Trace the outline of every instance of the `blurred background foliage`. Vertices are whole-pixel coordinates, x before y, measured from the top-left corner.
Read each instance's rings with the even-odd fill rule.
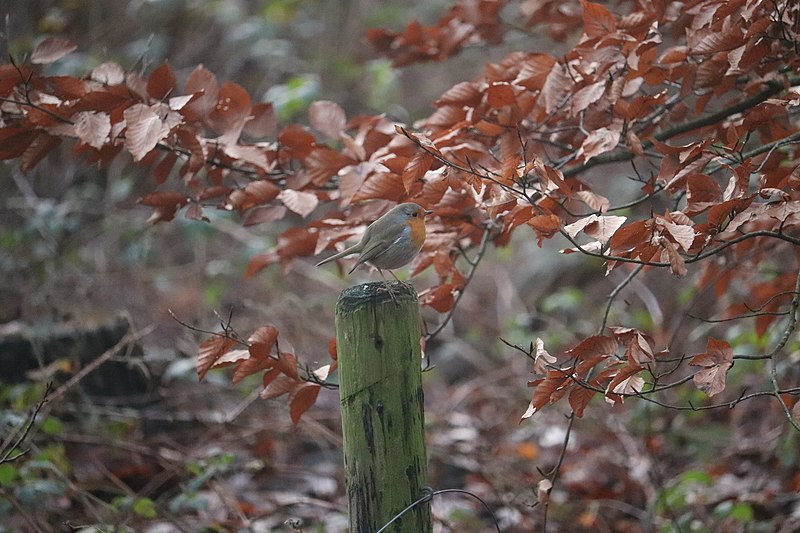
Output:
[[[327,342],[333,335],[333,306],[338,290],[370,275],[349,279],[299,261],[284,273],[273,268],[248,281],[241,276],[249,257],[270,247],[284,226],[243,227],[230,213],[208,211],[210,224],[182,219],[151,227],[145,222],[150,212],[135,203],[153,178],[122,157],[108,168],[85,167],[66,145],[27,175],[12,162],[0,165],[0,331],[5,339],[34,339],[30,366],[16,381],[8,378],[16,369],[0,368],[0,442],[7,448],[24,427],[50,379],[61,386],[129,332],[136,336],[102,365],[112,370],[93,381],[82,379],[43,407],[16,461],[0,464],[0,517],[0,531],[232,531],[292,531],[296,519],[309,531],[343,531],[346,525],[337,393],[328,391],[294,428],[281,401],[261,402],[257,378],[232,386],[223,372],[213,372],[198,385],[193,362],[201,335],[175,322],[170,314],[205,330],[228,320],[243,334],[268,321],[279,326],[283,350],[290,347],[308,364],[327,360]],[[79,50],[48,68],[54,73],[81,75],[106,60],[146,72],[168,60],[180,79],[201,63],[223,80],[237,81],[256,99],[275,103],[282,123],[306,120],[308,103],[316,99],[334,100],[349,115],[384,113],[409,123],[431,112],[430,103],[456,82],[479,75],[485,62],[499,60],[511,49],[535,50],[545,42],[536,32],[513,32],[502,47],[474,47],[444,64],[417,65],[399,70],[374,57],[362,39],[365,29],[375,26],[398,30],[413,18],[432,23],[450,3],[446,1],[310,0],[0,0],[4,23],[0,52],[21,62],[44,35],[69,37]],[[431,482],[437,488],[464,487],[489,500],[505,532],[530,531],[541,515],[534,507],[539,471],[557,463],[565,433],[564,415],[555,409],[518,426],[528,399],[529,362],[497,339],[526,345],[540,335],[549,347],[567,347],[577,335],[592,334],[605,297],[624,275],[619,269],[606,278],[602,264],[553,253],[564,244],[553,239],[538,250],[532,236],[519,233],[509,248],[493,251],[459,305],[451,328],[426,350],[438,367],[425,375]],[[572,531],[694,531],[770,531],[772,517],[790,512],[792,501],[764,501],[762,491],[800,485],[797,436],[773,430],[781,415],[770,400],[755,400],[726,411],[673,411],[640,401],[612,410],[595,401],[574,433],[550,520]],[[611,322],[634,321],[680,353],[691,353],[714,326],[684,332],[679,308],[687,305],[699,315],[713,306],[713,295],[684,290],[679,279],[648,272],[624,291]],[[433,509],[449,531],[480,532],[490,526],[471,502],[442,499]],[[754,365],[738,362],[727,382],[730,389],[756,388],[762,380]],[[723,333],[743,353],[764,346],[749,327],[736,326]],[[673,403],[703,404],[705,397],[689,385],[670,392]],[[88,336],[108,325],[97,340]],[[656,508],[641,509],[649,497]]]

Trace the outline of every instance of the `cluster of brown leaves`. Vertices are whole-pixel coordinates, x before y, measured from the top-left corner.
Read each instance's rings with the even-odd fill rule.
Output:
[[[322,203],[328,206],[325,217],[285,231],[272,251],[254,258],[247,269],[248,276],[277,262],[283,266],[340,245],[396,202],[412,199],[437,213],[425,247],[412,266],[412,274],[434,266],[439,282],[422,294],[422,303],[442,313],[451,312],[468,279],[456,263],[460,256],[488,241],[503,246],[518,227],[531,227],[540,242],[560,234],[573,245],[565,250],[603,258],[609,271],[625,263],[668,269],[677,276],[687,276],[693,263],[701,264],[695,283],[713,286],[718,298],[730,292],[734,278],[739,287],[750,286],[753,300],[737,299],[727,311],[734,317],[743,307],[759,309],[758,332],[763,335],[793,300],[797,266],[800,184],[797,157],[800,68],[800,6],[791,1],[699,0],[677,4],[663,0],[623,2],[618,15],[600,3],[541,0],[520,3],[521,17],[530,26],[546,18],[552,35],[566,39],[574,27],[582,28],[577,44],[561,56],[521,50],[485,67],[483,75],[457,84],[435,101],[435,112],[410,129],[379,115],[350,118],[333,101],[314,102],[309,111],[309,127],[293,123],[279,129],[270,103],[255,103],[239,84],[223,82],[200,65],[180,84],[168,63],[143,76],[106,62],[82,78],[44,75],[38,65],[55,61],[75,48],[71,43],[49,38],[32,53],[31,64],[0,65],[0,159],[19,158],[24,171],[33,167],[65,138],[73,140],[75,154],[90,163],[106,164],[122,152],[153,170],[154,186],[167,186],[140,199],[153,209],[152,221],[169,221],[185,206],[187,218],[202,220],[209,205],[238,212],[246,225],[274,222],[293,214],[309,218]],[[566,395],[578,414],[597,391],[613,402],[643,390],[642,374],[661,354],[644,332],[624,327],[583,341],[565,354],[573,361],[568,370],[554,365],[536,382],[530,413]],[[398,65],[452,56],[465,46],[497,42],[503,38],[502,1],[460,0],[435,26],[412,23],[401,33],[373,30],[367,38]],[[238,364],[236,376],[262,371],[289,377],[283,355],[238,359],[234,342],[212,339],[201,354],[201,375],[215,364]],[[703,368],[696,384],[712,395],[724,387],[725,351],[716,346],[690,360]],[[631,162],[633,171],[615,178],[592,169],[617,162]],[[769,257],[781,257],[768,277],[757,267]],[[620,185],[637,186],[632,199],[619,197]]]
[[[296,423],[307,409],[314,404],[321,388],[321,383],[336,369],[335,350],[331,352],[333,363],[312,371],[306,368],[305,375],[301,375],[295,354],[281,351],[278,340],[279,330],[270,324],[256,329],[246,342],[239,340],[233,332],[227,331],[223,334],[214,335],[201,343],[196,366],[199,377],[202,381],[208,371],[214,368],[234,367],[232,382],[237,383],[251,375],[263,372],[262,381],[264,388],[260,395],[264,400],[287,395],[292,420]]]

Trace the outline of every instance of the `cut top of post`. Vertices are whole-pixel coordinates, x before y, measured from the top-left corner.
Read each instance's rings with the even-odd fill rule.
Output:
[[[418,300],[417,293],[411,284],[399,282],[386,283],[382,282],[372,282],[358,285],[346,289],[341,292],[337,305],[337,313],[346,314],[356,311],[362,306],[368,304],[397,303],[406,303]]]

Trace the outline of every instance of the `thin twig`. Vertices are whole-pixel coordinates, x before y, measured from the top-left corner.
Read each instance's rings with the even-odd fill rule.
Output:
[[[784,90],[785,86],[783,80],[768,80],[764,82],[766,89],[729,107],[695,120],[689,121],[657,133],[653,137],[657,140],[662,142],[690,131],[715,124],[732,115],[745,111],[766,100],[772,96]],[[577,175],[595,166],[608,163],[626,161],[634,158],[635,154],[627,148],[601,154],[579,165],[568,168],[563,171],[565,177]],[[800,77],[794,76],[788,76],[789,86],[800,83]],[[643,151],[653,147],[653,141],[644,141],[642,145]]]
[[[440,324],[431,332],[426,337],[426,341],[432,340],[444,329],[451,319],[458,304],[465,292],[465,288],[469,285],[487,249],[492,227],[487,227],[484,232],[476,254],[472,260],[468,260],[470,268],[466,276],[464,286],[460,289],[451,309]]]
[[[626,287],[642,270],[645,266],[640,264],[635,267],[631,271],[622,282],[620,282],[608,296],[602,321],[597,333],[597,335],[602,335],[602,334],[606,327],[611,307],[613,302],[624,287]]]
[[[79,371],[55,391],[50,399],[55,400],[59,399],[64,395],[87,375],[95,370],[114,356],[124,348],[126,348],[150,333],[154,328],[150,327],[137,332],[129,332],[115,345],[93,360]]]
[[[28,436],[40,411],[48,400],[48,396],[52,392],[53,386],[52,382],[47,382],[42,398],[37,402],[32,412],[24,429],[14,443],[9,447],[10,441],[15,433],[11,433],[2,446],[0,450],[6,450],[2,458],[0,458],[0,464],[8,462],[12,462],[16,460],[29,452],[29,449],[19,450],[15,455],[11,455],[14,451],[19,449],[19,448]]]
[[[770,362],[770,379],[773,389],[774,395],[779,402],[790,424],[800,433],[800,423],[795,418],[780,393],[780,389],[777,379],[777,365],[775,357],[785,346],[788,342],[797,325],[798,316],[798,309],[800,306],[800,295],[796,295],[792,300],[787,323],[782,336],[769,356]],[[796,279],[795,292],[800,292],[800,271]]]

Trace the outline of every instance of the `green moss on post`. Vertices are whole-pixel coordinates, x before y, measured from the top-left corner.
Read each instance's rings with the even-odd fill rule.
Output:
[[[349,506],[351,533],[374,533],[410,504],[422,496],[427,477],[424,431],[423,393],[421,384],[419,310],[417,295],[412,287],[399,283],[392,284],[393,295],[388,294],[385,283],[371,283],[347,289],[341,293],[336,310],[337,345],[344,449],[345,473]],[[428,533],[432,530],[430,506],[428,502],[417,505],[386,530],[393,533]]]

